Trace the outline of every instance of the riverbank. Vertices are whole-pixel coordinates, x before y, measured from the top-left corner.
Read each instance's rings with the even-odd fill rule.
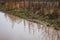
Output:
[[[59,30],[60,29],[60,18],[53,18],[53,19],[49,18],[48,14],[47,16],[44,15],[40,15],[38,14],[38,15],[35,14],[33,12],[26,9],[26,10],[23,10],[23,11],[14,11],[14,10],[11,10],[11,11],[3,11],[6,12],[7,14],[11,14],[11,15],[17,16],[17,17],[23,18],[23,19],[29,20],[29,21],[35,22],[35,23],[39,23],[39,21],[45,22],[48,27],[51,26],[55,28],[56,30]],[[54,16],[54,17],[56,17]],[[47,16],[48,16],[48,17]],[[36,21],[37,20],[37,21]]]
[[[8,14],[10,14],[21,18],[26,19],[30,21],[36,22],[36,23],[40,21],[43,21],[47,23],[47,26],[51,26],[51,25],[56,28],[55,29],[57,29],[57,30],[60,29],[60,8],[59,9],[58,8],[57,9],[47,9],[47,8],[44,8],[42,11],[40,8],[39,10],[34,10],[34,9],[33,10],[30,10],[30,9],[19,9],[19,10],[16,10],[16,9],[15,10],[6,10],[6,7],[4,5],[0,6],[0,10]],[[39,20],[39,21],[36,21],[36,20]],[[0,4],[1,5],[1,4]]]

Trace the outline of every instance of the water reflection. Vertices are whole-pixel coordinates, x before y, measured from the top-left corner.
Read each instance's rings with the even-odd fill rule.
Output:
[[[31,22],[24,19],[22,19],[12,15],[6,14],[2,12],[0,12],[0,40],[60,40],[60,30],[58,31],[56,30],[52,27],[47,27],[46,24],[42,23],[44,24],[39,23],[41,24],[37,23]],[[8,35],[7,36],[7,34],[8,34]]]

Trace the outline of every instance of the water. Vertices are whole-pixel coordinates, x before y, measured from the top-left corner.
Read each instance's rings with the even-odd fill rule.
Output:
[[[28,21],[24,19],[22,19],[12,15],[6,14],[2,12],[0,12],[0,40],[60,40],[60,30],[56,31],[58,30],[56,30],[52,27],[46,27],[46,24],[43,23],[42,25],[40,22],[40,24]]]

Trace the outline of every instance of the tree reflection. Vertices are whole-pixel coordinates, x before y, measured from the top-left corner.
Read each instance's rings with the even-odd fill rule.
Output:
[[[8,17],[12,23],[12,28],[14,28],[14,24],[16,23],[20,24],[18,23],[22,22],[22,19],[19,18],[15,16],[9,14],[5,14],[6,19]]]
[[[36,34],[34,33],[38,33],[38,36],[40,40],[60,40],[60,30],[56,31],[58,30],[56,30],[52,27],[47,27],[45,23],[34,23],[32,20],[32,22],[22,19],[19,18],[15,16],[7,14],[5,14],[5,17],[7,17],[7,15],[12,22],[12,28],[14,28],[14,24],[16,23],[20,24],[19,23],[23,22],[24,27],[24,31],[26,27],[27,29],[27,25],[28,25],[28,29],[29,33]],[[26,30],[26,31],[27,31],[28,30]]]

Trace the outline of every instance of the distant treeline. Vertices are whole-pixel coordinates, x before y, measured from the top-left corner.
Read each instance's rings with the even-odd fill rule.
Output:
[[[46,8],[50,9],[48,8],[59,8],[60,6],[60,2],[56,1],[52,2],[47,2],[41,1],[43,2],[35,1],[36,2],[30,1],[23,1],[21,2],[6,2],[3,4],[7,7],[5,8],[11,9],[15,9],[24,8],[35,9]]]
[[[45,2],[51,1],[49,2],[56,1],[60,1],[60,0],[0,0],[0,2],[4,1],[5,2],[9,2],[7,1],[11,2],[15,2],[24,1],[47,1]]]

